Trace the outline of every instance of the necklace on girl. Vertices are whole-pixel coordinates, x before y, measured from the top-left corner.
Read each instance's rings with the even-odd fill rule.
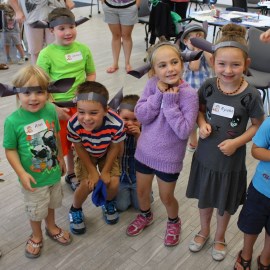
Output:
[[[219,91],[226,95],[232,95],[238,92],[241,87],[242,86],[244,82],[244,78],[242,77],[240,84],[237,89],[231,92],[226,92],[221,89],[220,84],[220,80],[221,79],[217,78],[217,87]]]

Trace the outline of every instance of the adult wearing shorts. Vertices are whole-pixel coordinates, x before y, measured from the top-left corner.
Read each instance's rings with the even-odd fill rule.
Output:
[[[116,72],[119,68],[118,62],[121,49],[121,44],[123,44],[123,49],[125,60],[125,67],[126,73],[132,69],[130,63],[130,58],[133,44],[131,35],[133,30],[134,24],[138,22],[138,8],[141,0],[103,0],[103,9],[105,17],[104,20],[109,26],[109,28],[112,34],[112,42],[111,44],[112,48],[113,60],[113,64],[107,69],[107,73],[112,73]]]
[[[20,24],[24,23],[24,29],[28,46],[28,51],[31,56],[31,60],[33,64],[35,64],[39,53],[45,44],[51,44],[54,40],[54,36],[48,28],[44,29],[38,28],[34,28],[30,25],[37,21],[47,21],[48,15],[54,8],[59,7],[63,7],[72,8],[75,6],[71,0],[64,1],[64,0],[57,1],[43,0],[7,0],[14,10],[16,14],[16,19]]]

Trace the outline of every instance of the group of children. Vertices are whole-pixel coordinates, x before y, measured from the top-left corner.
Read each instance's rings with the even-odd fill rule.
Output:
[[[197,67],[189,65],[190,70],[199,70],[202,64],[212,66],[215,77],[207,79],[195,90],[182,78],[186,72],[179,47],[168,42],[157,44],[150,55],[151,75],[140,98],[135,95],[125,96],[118,109],[118,114],[108,107],[109,92],[103,85],[95,81],[95,69],[90,50],[75,40],[76,34],[75,17],[66,8],[54,10],[49,17],[50,27],[55,36],[55,42],[40,53],[37,63],[40,67],[30,66],[23,68],[13,82],[17,97],[21,104],[20,108],[5,119],[4,144],[7,158],[17,174],[23,190],[26,209],[33,230],[25,248],[25,254],[29,259],[40,256],[42,245],[41,221],[45,219],[47,236],[63,246],[72,242],[71,235],[55,225],[54,209],[61,205],[62,196],[60,178],[66,171],[61,144],[71,158],[67,160],[68,174],[74,173],[79,181],[69,213],[71,233],[82,234],[86,231],[82,206],[87,197],[95,188],[100,179],[106,187],[107,198],[102,210],[106,224],[116,224],[119,219],[118,210],[124,211],[131,204],[141,212],[128,226],[126,232],[128,236],[136,236],[153,223],[154,215],[151,209],[152,181],[156,175],[160,198],[166,209],[168,217],[164,240],[165,246],[175,246],[180,242],[181,226],[178,202],[174,194],[176,184],[182,169],[187,143],[197,121],[200,137],[193,156],[187,190],[187,197],[198,199],[201,229],[190,242],[189,249],[194,252],[200,251],[209,238],[213,209],[217,207],[217,224],[212,251],[213,259],[219,261],[224,259],[227,253],[225,235],[230,216],[236,212],[240,204],[245,203],[239,218],[238,226],[245,233],[243,250],[239,252],[234,269],[250,269],[253,245],[264,226],[266,230],[265,246],[258,260],[259,269],[270,269],[270,188],[268,179],[269,119],[261,125],[264,119],[263,105],[257,89],[247,83],[243,76],[250,61],[243,27],[232,24],[222,27],[222,37],[217,41],[213,55],[206,55],[196,63]],[[75,83],[67,93],[52,94],[54,100],[60,102],[69,101],[71,107],[62,109],[48,102],[50,80],[75,77]],[[252,156],[261,160],[249,188],[246,202],[247,171],[245,166],[246,144],[253,138]],[[199,26],[184,32],[183,41],[190,50],[197,50],[190,41],[191,36],[206,38],[206,31]],[[56,111],[60,120],[64,120],[62,128],[67,140],[61,136]],[[74,147],[74,164],[72,158],[72,149],[67,141]],[[269,41],[269,35],[265,34],[262,38]],[[76,106],[74,114],[71,110],[72,104]],[[247,129],[249,119],[251,123]]]

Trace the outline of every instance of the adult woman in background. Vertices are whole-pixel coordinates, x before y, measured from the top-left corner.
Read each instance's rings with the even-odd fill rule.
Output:
[[[112,48],[113,60],[113,64],[107,69],[107,73],[113,73],[119,69],[119,65],[118,64],[121,47],[121,43],[123,45],[123,49],[125,60],[125,67],[126,73],[132,69],[130,63],[130,58],[133,44],[131,35],[134,25],[138,20],[138,8],[141,0],[103,0],[103,9],[105,17],[104,20],[107,23],[112,34],[112,42],[111,44]]]

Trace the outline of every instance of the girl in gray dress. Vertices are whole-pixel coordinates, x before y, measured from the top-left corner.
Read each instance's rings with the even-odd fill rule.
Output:
[[[212,253],[213,260],[222,261],[226,255],[226,249],[225,234],[231,215],[235,213],[239,205],[243,203],[245,197],[247,181],[246,177],[247,173],[245,164],[246,144],[253,137],[264,118],[263,104],[258,90],[252,86],[244,79],[243,75],[250,61],[245,37],[246,31],[242,26],[231,24],[222,27],[222,36],[213,48],[213,55],[212,60],[216,77],[207,80],[198,91],[199,96],[200,110],[197,122],[199,127],[199,140],[198,147],[193,157],[187,192],[187,198],[197,198],[200,215],[200,221],[201,229],[190,242],[189,249],[194,252],[200,251],[209,238],[210,232],[210,224],[214,208],[217,208],[217,226],[214,238]],[[247,128],[249,119],[252,124]]]

